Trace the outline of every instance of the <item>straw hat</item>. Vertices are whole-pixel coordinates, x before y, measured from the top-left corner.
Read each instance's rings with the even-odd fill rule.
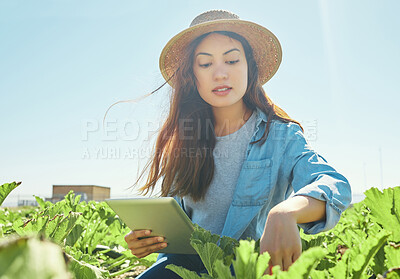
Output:
[[[165,46],[161,53],[159,61],[159,66],[164,79],[172,86],[171,78],[179,67],[183,51],[194,39],[206,33],[214,31],[229,31],[237,33],[246,39],[252,48],[254,57],[258,67],[260,84],[264,84],[271,79],[278,69],[282,59],[282,51],[279,41],[273,33],[264,27],[252,22],[242,20],[235,14],[228,11],[220,10],[211,10],[198,15],[192,22],[188,28],[175,35]]]

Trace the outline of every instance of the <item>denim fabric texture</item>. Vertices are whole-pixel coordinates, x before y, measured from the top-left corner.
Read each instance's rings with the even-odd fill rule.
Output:
[[[351,188],[347,179],[337,171],[320,155],[308,143],[300,126],[293,122],[287,123],[277,120],[272,120],[268,137],[264,142],[250,143],[261,138],[266,128],[267,116],[257,108],[256,125],[253,136],[247,149],[246,158],[242,166],[235,189],[232,202],[229,209],[221,235],[228,236],[237,239],[243,239],[250,237],[256,240],[261,238],[269,211],[276,205],[285,200],[294,192],[294,196],[302,195],[321,200],[326,202],[326,218],[322,220],[298,225],[303,228],[305,233],[314,234],[331,229],[337,224],[343,211],[351,204]],[[181,197],[174,197],[183,209]]]

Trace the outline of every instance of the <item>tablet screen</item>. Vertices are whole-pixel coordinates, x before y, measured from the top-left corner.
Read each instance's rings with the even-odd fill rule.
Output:
[[[164,253],[189,254],[196,254],[196,252],[190,244],[190,236],[194,229],[193,224],[189,218],[176,201],[171,197],[163,197],[159,198],[143,198],[121,199],[112,199],[106,200],[107,203],[127,226],[132,230],[141,230],[146,229],[151,230],[151,235],[148,237],[157,236],[165,237],[168,244],[166,248],[160,250],[157,252]]]

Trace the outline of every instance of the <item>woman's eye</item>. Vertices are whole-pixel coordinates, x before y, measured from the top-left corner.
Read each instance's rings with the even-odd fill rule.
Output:
[[[232,60],[225,62],[228,64],[237,64],[235,63],[239,62],[239,58],[238,60]]]
[[[206,68],[210,66],[211,64],[212,63],[207,63],[205,64],[199,64],[200,67]]]

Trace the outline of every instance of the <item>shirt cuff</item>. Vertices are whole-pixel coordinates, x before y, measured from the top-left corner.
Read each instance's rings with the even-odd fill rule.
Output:
[[[334,197],[329,197],[326,192],[318,187],[316,189],[313,183],[301,189],[301,190],[294,194],[294,196],[299,196],[299,195],[311,197],[326,202],[326,215],[324,219],[317,221],[306,223],[299,224],[297,225],[303,229],[305,234],[315,234],[332,229],[337,224],[340,219],[342,212],[346,209],[348,205],[343,205],[339,200]],[[343,209],[339,208],[340,205]]]

